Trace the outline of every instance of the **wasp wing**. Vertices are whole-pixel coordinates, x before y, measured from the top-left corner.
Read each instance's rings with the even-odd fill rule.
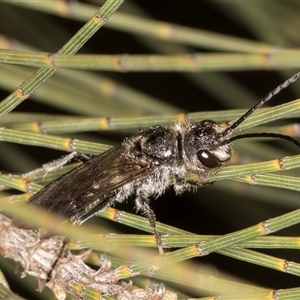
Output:
[[[106,196],[120,188],[126,184],[143,177],[151,173],[155,170],[154,166],[148,161],[139,159],[139,160],[126,157],[123,155],[126,150],[125,145],[119,145],[91,159],[60,177],[33,195],[29,202],[30,205],[34,205],[42,208],[48,211],[62,216],[66,218],[70,218],[82,213],[97,200],[97,206],[103,202],[102,208],[109,204]]]

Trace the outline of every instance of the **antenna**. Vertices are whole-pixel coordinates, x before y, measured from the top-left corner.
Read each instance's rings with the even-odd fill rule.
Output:
[[[231,125],[224,130],[220,135],[224,137],[231,133],[236,128],[247,118],[256,110],[262,106],[271,99],[277,94],[284,89],[290,85],[290,84],[295,82],[300,76],[300,72],[298,72],[290,78],[278,86],[273,90],[269,93],[256,104],[252,107],[243,115],[236,121]],[[277,138],[282,138],[288,140],[293,139],[289,137],[284,135],[280,135],[278,134]],[[239,138],[244,138],[249,137],[251,136],[248,136],[244,135],[239,135]],[[254,133],[251,137],[257,137],[262,136],[262,134],[258,135],[258,134],[254,135]],[[228,140],[236,140],[238,136],[234,137],[236,138],[231,138]],[[295,140],[296,139],[294,139],[293,144]],[[271,137],[270,134],[269,137]],[[271,136],[274,137],[276,136]]]
[[[298,147],[300,148],[300,143],[298,140],[286,135],[274,133],[261,132],[263,133],[248,133],[235,136],[223,141],[221,144],[222,145],[230,144],[232,141],[245,138],[250,138],[257,137],[261,138],[262,137],[273,138],[277,138],[286,140],[294,144]]]

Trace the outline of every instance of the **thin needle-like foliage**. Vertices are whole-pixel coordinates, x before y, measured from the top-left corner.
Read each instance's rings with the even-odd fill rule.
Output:
[[[69,171],[81,162],[75,162],[49,172],[42,165],[71,151],[94,155],[102,153],[139,129],[158,124],[164,125],[212,119],[226,127],[266,94],[299,70],[299,2],[216,2],[200,3],[183,1],[142,3],[134,0],[80,1],[56,1],[13,1],[0,3],[0,86],[1,90],[0,117],[0,173],[1,212],[27,222],[33,221],[35,226],[48,228],[54,237],[29,236],[21,229],[14,229],[8,218],[1,218],[2,233],[0,266],[1,272],[0,299],[47,299],[64,298],[67,293],[85,299],[227,299],[298,299],[300,291],[299,230],[299,183],[300,149],[284,140],[251,139],[234,141],[234,155],[229,164],[207,179],[207,185],[199,190],[176,197],[172,190],[151,202],[158,221],[157,226],[166,253],[163,260],[159,256],[152,230],[147,219],[135,213],[132,199],[113,208],[107,208],[80,228],[62,222],[54,216],[46,216],[27,207],[18,208],[43,186]],[[237,134],[253,132],[275,132],[299,139],[300,83],[296,81],[238,127]],[[49,241],[48,258],[60,250],[55,235],[66,236],[71,240],[67,247],[73,254],[58,266],[56,275],[58,279],[41,292],[37,292],[37,274],[20,279],[32,261],[17,259],[17,242],[28,240],[27,255],[35,246],[36,241]],[[65,287],[59,276],[80,265],[80,277],[73,276]],[[187,179],[199,180],[196,174],[187,174]],[[102,275],[111,282],[104,287]],[[47,277],[46,266],[40,274]],[[16,263],[22,267],[16,275]],[[40,289],[45,280],[38,280]]]

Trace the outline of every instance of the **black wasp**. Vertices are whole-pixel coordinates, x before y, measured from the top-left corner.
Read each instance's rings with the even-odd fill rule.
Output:
[[[80,224],[107,206],[111,206],[118,202],[123,202],[130,196],[134,196],[136,208],[147,216],[155,235],[160,253],[163,253],[159,235],[156,230],[155,221],[155,216],[149,205],[150,198],[158,198],[170,185],[170,177],[175,178],[173,185],[175,192],[179,194],[186,190],[205,184],[208,174],[217,172],[224,163],[230,159],[232,154],[232,141],[238,139],[249,137],[269,137],[286,139],[300,147],[300,143],[291,137],[274,133],[256,133],[232,136],[236,128],[251,114],[283,89],[300,77],[299,72],[271,92],[231,125],[223,130],[215,121],[205,120],[197,123],[179,124],[168,127],[158,125],[140,131],[135,135],[126,139],[119,145],[85,162],[48,185],[32,196],[28,203],[69,219],[75,223]],[[195,173],[199,175],[200,182],[190,182],[185,180],[185,173]]]

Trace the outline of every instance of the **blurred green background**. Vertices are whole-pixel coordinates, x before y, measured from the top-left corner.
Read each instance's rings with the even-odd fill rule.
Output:
[[[168,55],[202,53],[245,53],[243,38],[261,49],[266,45],[266,58],[272,62],[272,54],[281,49],[298,49],[300,43],[299,26],[300,2],[282,1],[245,2],[209,1],[186,1],[182,0],[162,1],[125,0],[122,6],[107,24],[97,32],[78,53],[85,54],[164,54]],[[216,71],[208,70],[196,72],[152,71],[123,72],[115,71],[86,71],[99,85],[90,86],[91,82],[76,70],[66,73],[59,71],[18,107],[13,112],[21,112],[100,117],[141,117],[156,114],[174,114],[180,112],[193,112],[209,110],[247,109],[274,88],[300,69],[287,67],[261,68]],[[194,193],[186,193],[179,197],[171,190],[151,204],[159,221],[200,234],[223,234],[238,230],[298,208],[299,195],[295,192],[247,185],[228,181],[205,187]],[[0,48],[11,49],[32,49],[45,52],[56,52],[92,15],[102,1],[42,1],[44,5],[44,11],[22,3],[0,2]],[[213,254],[197,259],[202,263],[271,289],[296,287],[300,285],[298,277]],[[12,173],[26,172],[58,157],[65,152],[44,148],[6,143],[1,143],[0,154],[0,170]],[[257,162],[299,153],[299,149],[282,141],[268,142],[245,140],[235,143],[236,157],[234,163]],[[37,68],[8,65],[0,65],[0,94],[2,100],[19,86]],[[137,130],[129,130],[65,134],[67,136],[114,145]],[[300,94],[300,85],[298,81],[275,97],[268,105],[278,105],[298,98]],[[299,262],[299,252],[288,250],[264,250],[269,254]],[[279,234],[297,235],[300,227],[295,226]],[[227,46],[231,38],[238,38],[237,48],[230,50]],[[130,202],[116,207],[132,212],[134,205]],[[124,98],[120,92],[125,87],[133,93]],[[204,34],[193,30],[207,31],[208,41],[204,41]],[[15,276],[6,272],[9,279],[13,282]],[[175,25],[169,27],[157,22],[163,22]],[[34,295],[24,294],[32,299]],[[109,83],[101,85],[106,79]],[[293,174],[299,176],[299,170]],[[129,227],[128,232],[135,233]],[[15,291],[20,290],[16,284]],[[82,5],[77,11],[77,5]]]

